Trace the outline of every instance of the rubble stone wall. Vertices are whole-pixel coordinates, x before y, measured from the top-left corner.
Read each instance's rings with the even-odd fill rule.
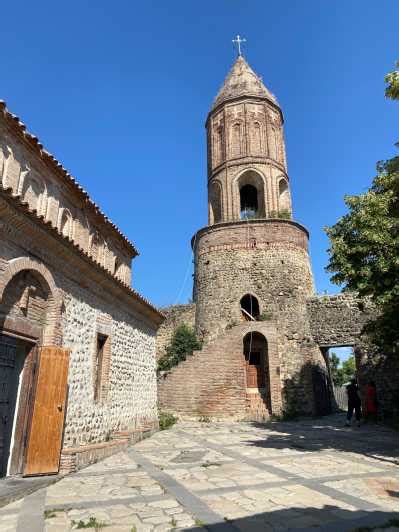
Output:
[[[51,312],[46,315],[46,327],[53,321],[57,321],[57,343],[53,340],[43,345],[58,345],[71,349],[68,382],[68,400],[64,436],[64,448],[73,447],[106,441],[117,431],[139,427],[146,423],[157,427],[157,402],[155,340],[157,327],[156,319],[148,315],[147,308],[133,297],[130,292],[114,280],[70,250],[68,245],[47,233],[43,227],[32,222],[28,217],[16,212],[0,203],[0,288],[7,297],[7,288],[15,277],[8,278],[14,264],[25,264],[29,273],[26,277],[27,284],[37,290],[32,280],[43,279],[43,283],[51,289],[51,299],[56,301],[59,312]],[[107,394],[99,400],[94,399],[95,367],[98,332],[107,335],[110,341],[109,364],[106,387]],[[30,335],[36,336],[38,325],[28,311],[24,317],[20,312],[11,323],[33,325],[25,328]],[[9,323],[7,306],[0,300],[0,329]],[[28,300],[34,305],[40,293],[36,291],[31,293]],[[37,335],[39,346],[42,339]]]
[[[156,340],[156,348],[157,360],[164,355],[166,348],[170,342],[175,331],[178,326],[184,324],[194,328],[195,322],[195,312],[196,308],[195,304],[186,304],[182,305],[173,305],[160,309],[165,316],[165,320],[158,329]]]
[[[321,295],[309,299],[307,303],[311,332],[314,339],[320,347],[349,346],[358,344],[362,329],[367,320],[369,319],[373,312],[369,302],[361,299],[355,293],[345,293],[334,295]]]

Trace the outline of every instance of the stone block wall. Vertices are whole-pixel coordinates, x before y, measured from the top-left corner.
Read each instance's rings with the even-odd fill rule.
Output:
[[[165,320],[158,329],[156,340],[156,348],[157,360],[164,355],[166,348],[169,344],[176,328],[180,325],[185,324],[194,328],[195,322],[195,312],[196,308],[195,304],[186,304],[182,305],[172,305],[159,310],[165,315]]]
[[[373,315],[374,311],[372,306],[369,301],[359,298],[353,293],[344,293],[335,295],[321,295],[310,298],[307,302],[308,313],[309,317],[312,336],[317,344],[322,347],[345,346],[350,346],[358,344],[362,329],[365,324]]]

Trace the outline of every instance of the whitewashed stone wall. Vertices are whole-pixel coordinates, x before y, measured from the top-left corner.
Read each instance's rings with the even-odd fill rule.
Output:
[[[69,376],[69,393],[64,442],[64,447],[75,446],[105,441],[113,431],[137,427],[143,420],[154,421],[157,417],[157,396],[155,370],[155,333],[146,326],[127,313],[115,308],[108,308],[106,312],[103,305],[91,294],[81,289],[78,296],[73,286],[69,285],[64,297],[65,312],[63,316],[63,346],[71,348]],[[109,379],[109,392],[104,402],[94,402],[94,356],[96,348],[97,328],[97,318],[106,316],[110,322],[111,356]]]

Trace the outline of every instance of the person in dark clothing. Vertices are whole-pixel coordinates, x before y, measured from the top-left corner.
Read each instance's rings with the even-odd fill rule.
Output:
[[[356,379],[352,377],[350,384],[347,386],[348,404],[347,418],[346,425],[350,426],[353,413],[354,410],[358,426],[360,426],[361,412],[361,402],[359,394],[359,391]]]

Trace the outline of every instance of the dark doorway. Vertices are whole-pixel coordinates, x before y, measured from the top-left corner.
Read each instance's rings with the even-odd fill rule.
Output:
[[[11,451],[13,430],[16,425],[18,394],[21,382],[22,372],[27,355],[31,348],[31,345],[13,337],[0,334],[0,477],[6,476]],[[15,444],[19,443],[15,437]]]
[[[319,366],[314,366],[312,369],[313,388],[315,400],[315,411],[316,415],[327,415],[331,414],[332,410],[331,400],[329,388],[329,379],[328,372]]]
[[[248,184],[243,186],[240,190],[240,215],[241,219],[246,219],[253,218],[257,217],[258,213],[258,193],[257,189],[252,185]]]
[[[243,345],[244,343],[244,353],[246,365],[246,372],[247,388],[256,388],[260,389],[265,387],[269,380],[268,375],[268,365],[267,342],[264,336],[257,332],[249,332],[244,338]]]
[[[247,294],[241,298],[240,303],[241,311],[243,319],[246,321],[258,320],[260,313],[259,307],[259,303],[256,297],[250,294]]]

